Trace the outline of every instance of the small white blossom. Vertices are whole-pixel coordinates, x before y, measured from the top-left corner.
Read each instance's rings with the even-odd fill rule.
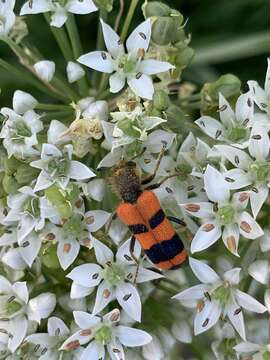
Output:
[[[67,70],[67,75],[69,83],[73,83],[77,81],[82,78],[85,74],[85,72],[83,68],[78,64],[74,62],[70,61],[69,61],[67,65],[66,72]]]
[[[53,61],[43,60],[34,64],[34,68],[37,75],[45,82],[51,82],[54,76],[55,72],[55,64]]]
[[[148,343],[152,340],[151,336],[147,333],[145,331],[125,326],[119,324],[120,318],[120,313],[118,309],[116,309],[103,316],[96,316],[80,311],[74,311],[74,318],[76,323],[80,329],[64,342],[60,350],[65,350],[67,351],[76,349],[83,345],[87,345],[79,360],[95,360],[104,359],[107,351],[111,359],[116,360],[125,358],[123,346],[130,347],[137,347],[142,346]]]
[[[265,306],[261,304],[255,299],[249,295],[241,291],[237,288],[240,280],[240,274],[241,268],[234,268],[225,272],[222,280],[213,269],[201,261],[189,257],[189,263],[194,274],[202,283],[189,288],[174,296],[175,299],[180,300],[183,306],[197,309],[197,313],[194,320],[194,333],[197,335],[208,330],[216,324],[221,317],[224,318],[227,316],[237,332],[245,341],[245,326],[242,312],[242,308],[257,313],[263,313],[267,310]]]
[[[203,223],[194,236],[191,246],[191,252],[193,253],[204,250],[216,242],[221,236],[225,245],[233,254],[238,256],[238,245],[240,234],[249,239],[255,239],[263,235],[263,231],[259,225],[245,209],[248,203],[250,193],[246,191],[234,193],[231,197],[229,186],[221,173],[211,166],[208,165],[204,175],[204,183],[207,196],[211,202],[205,202],[195,203],[191,202],[181,205],[188,213],[195,217],[203,219]]]
[[[270,345],[261,345],[256,343],[248,342],[242,342],[237,345],[234,348],[238,355],[246,355],[245,359],[258,360],[265,360],[269,359],[270,355]]]
[[[42,149],[41,156],[40,160],[33,161],[30,165],[41,170],[40,174],[35,185],[34,190],[36,192],[47,188],[54,184],[58,184],[61,188],[65,189],[68,184],[70,179],[79,180],[85,180],[95,176],[95,175],[87,166],[80,162],[72,160],[72,153],[73,149],[71,145],[65,145],[62,151],[55,146],[50,144],[43,144]]]
[[[16,19],[14,12],[15,0],[8,0],[4,1],[0,1],[0,36],[7,36],[15,23],[15,19]]]
[[[97,292],[95,305],[93,311],[94,315],[100,312],[115,298],[121,306],[127,313],[132,318],[137,321],[141,321],[141,301],[138,291],[132,282],[134,282],[136,275],[137,266],[129,252],[130,240],[126,241],[118,250],[114,259],[113,252],[105,245],[94,238],[93,243],[98,264],[84,264],[75,268],[67,276],[73,280],[71,291],[71,298],[82,297],[88,295],[93,291],[95,287],[98,287]],[[141,283],[163,277],[160,274],[144,268],[140,266],[137,273],[136,283]],[[134,252],[137,259],[140,255],[140,248],[138,244]]]
[[[68,13],[81,14],[88,14],[92,12],[97,11],[97,8],[92,0],[70,0],[62,2],[61,0],[57,1],[51,0],[28,0],[21,9],[20,15],[35,14],[44,13],[48,12],[52,13],[51,22],[51,26],[60,27],[64,25],[68,18]]]
[[[151,21],[148,19],[137,27],[127,39],[126,46],[129,53],[125,53],[124,45],[121,43],[120,38],[110,26],[101,20],[104,39],[108,52],[104,51],[94,51],[80,57],[78,61],[83,64],[98,71],[110,74],[110,91],[115,94],[124,88],[126,81],[135,94],[143,98],[152,100],[154,92],[153,84],[150,75],[168,71],[175,68],[167,62],[150,59],[143,60],[145,54],[148,49],[151,36]]]

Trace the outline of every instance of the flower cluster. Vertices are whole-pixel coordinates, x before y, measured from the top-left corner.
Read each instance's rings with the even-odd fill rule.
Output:
[[[0,40],[6,43],[18,58],[20,68],[1,60],[0,66],[27,77],[34,93],[18,89],[13,94],[12,107],[1,107],[0,115],[0,359],[130,360],[186,359],[201,352],[195,336],[202,334],[211,345],[207,358],[226,359],[268,359],[270,355],[269,338],[258,338],[258,329],[270,311],[270,292],[267,288],[270,276],[270,231],[267,227],[269,205],[270,159],[270,59],[264,89],[255,81],[249,81],[247,93],[241,93],[238,79],[228,75],[204,87],[199,94],[193,94],[195,87],[180,84],[180,75],[193,57],[182,14],[164,3],[148,0],[141,7],[145,20],[131,31],[130,27],[137,2],[132,0],[126,15],[122,0],[119,6],[111,0],[27,0],[21,8],[19,15],[15,15],[15,0],[0,2]],[[35,14],[43,14],[64,58],[64,74],[56,59],[48,59],[26,39],[28,17]],[[97,49],[84,54],[74,14],[97,19],[99,30]],[[153,207],[151,201],[139,204],[139,198],[146,188],[154,192],[162,208],[148,220],[141,207],[150,213]],[[181,244],[180,237],[189,256],[181,269],[165,271],[163,264],[175,267]],[[129,210],[129,227],[114,215],[121,200]],[[120,12],[112,25],[104,20],[113,8]],[[168,220],[177,222],[172,238],[166,238],[171,231]],[[232,92],[224,94],[222,90],[228,82],[233,83]],[[243,310],[262,315],[257,318],[243,315]],[[196,103],[202,117],[193,112]],[[167,224],[159,231],[155,228],[163,222]],[[145,223],[137,223],[136,216]]]

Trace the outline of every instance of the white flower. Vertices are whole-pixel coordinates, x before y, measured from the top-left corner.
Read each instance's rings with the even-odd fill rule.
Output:
[[[270,112],[270,58],[267,59],[268,65],[267,70],[265,78],[264,89],[262,89],[259,85],[257,81],[248,81],[248,83],[250,90],[253,95],[253,98],[256,104],[259,108],[262,111],[267,113],[268,115]]]
[[[221,236],[226,247],[235,255],[239,256],[237,251],[240,234],[249,239],[255,239],[263,235],[263,231],[259,225],[245,209],[249,199],[249,192],[246,191],[234,193],[231,197],[229,186],[221,173],[211,166],[208,165],[204,175],[204,181],[206,193],[211,202],[191,203],[181,204],[188,213],[198,218],[203,219],[203,223],[196,233],[191,245],[191,252],[193,253],[204,250],[216,242]]]
[[[102,51],[94,51],[80,57],[78,61],[87,66],[98,71],[110,74],[110,90],[113,94],[119,92],[125,85],[126,81],[135,94],[143,98],[151,100],[153,98],[154,90],[153,84],[150,75],[152,75],[167,71],[174,68],[170,63],[151,59],[143,60],[145,53],[148,49],[151,36],[151,21],[148,19],[137,27],[132,33],[127,40],[126,45],[128,52],[126,55],[124,46],[121,42],[119,37],[109,25],[101,21],[104,39],[108,52]]]
[[[7,279],[0,275],[0,310],[1,320],[0,320],[2,332],[6,336],[5,341],[12,353],[14,352],[22,342],[26,334],[28,327],[28,321],[34,321],[39,323],[41,319],[48,317],[55,307],[56,303],[55,294],[44,293],[30,300],[28,290],[25,282],[18,282],[11,284]]]
[[[266,345],[261,345],[256,343],[248,342],[241,342],[233,348],[237,353],[239,355],[247,355],[246,359],[259,360],[266,360],[269,358],[270,354],[270,344]]]
[[[62,2],[61,0],[57,1],[51,0],[28,0],[23,6],[21,10],[20,15],[32,14],[36,14],[49,12],[53,13],[51,19],[51,26],[62,27],[68,18],[68,13],[81,14],[87,14],[98,10],[97,9],[92,0],[69,0]]]
[[[250,129],[253,125],[254,106],[251,92],[247,92],[239,97],[236,103],[235,112],[232,109],[230,105],[220,92],[219,97],[219,110],[220,122],[209,116],[203,116],[194,122],[201,128],[201,130],[216,141],[219,141],[231,144],[235,146],[243,148],[247,146],[250,132]]]
[[[221,317],[224,318],[227,316],[235,329],[244,340],[246,339],[244,321],[242,312],[242,308],[257,313],[263,313],[267,310],[265,306],[261,304],[255,299],[249,295],[237,289],[240,279],[240,274],[241,268],[235,268],[225,272],[222,280],[213,269],[201,261],[189,257],[189,263],[194,274],[202,283],[185,290],[173,297],[181,301],[182,305],[189,308],[196,308],[197,310],[194,321],[194,328],[195,336],[208,330],[216,324]]]
[[[249,144],[249,155],[244,151],[228,145],[217,145],[215,146],[222,155],[224,157],[230,161],[238,169],[233,169],[226,172],[224,175],[231,189],[237,189],[251,185],[250,198],[252,211],[255,219],[268,196],[270,183],[270,164],[268,160],[270,145],[270,141],[266,128],[258,123],[252,128]]]
[[[31,109],[36,105],[35,99],[28,94],[19,92],[15,92],[13,99],[13,105],[20,112],[26,111],[20,115],[11,109],[7,108],[2,108],[1,113],[6,119],[1,130],[0,136],[3,140],[3,144],[7,151],[10,158],[13,155],[20,158],[31,157],[38,155],[39,151],[34,148],[38,143],[37,134],[43,129],[43,125],[40,120],[40,116]]]
[[[93,311],[94,315],[100,312],[115,298],[121,306],[131,318],[137,321],[141,321],[141,302],[139,294],[136,288],[132,283],[135,279],[137,266],[132,257],[129,250],[130,240],[126,241],[118,250],[114,259],[113,252],[105,245],[96,239],[92,239],[98,264],[84,264],[75,268],[67,276],[73,280],[71,291],[71,298],[76,298],[83,297],[90,294],[98,286],[95,305]],[[141,283],[162,277],[160,274],[144,268],[140,266],[138,272],[136,283]],[[140,257],[140,248],[138,244],[134,250],[136,258]]]
[[[41,170],[40,174],[35,185],[34,192],[38,191],[43,190],[49,187],[54,184],[58,184],[61,188],[65,189],[68,184],[70,179],[81,180],[85,180],[95,176],[95,174],[85,165],[79,162],[72,159],[72,153],[73,149],[71,145],[65,145],[62,151],[55,146],[50,144],[43,144],[42,149],[41,155],[41,159],[36,161],[31,162],[30,165]]]
[[[107,351],[111,359],[116,360],[125,358],[123,346],[130,347],[137,347],[142,346],[150,342],[152,339],[150,335],[144,331],[126,326],[119,325],[120,317],[120,313],[118,309],[115,309],[102,317],[93,315],[80,311],[74,311],[74,318],[76,323],[80,329],[64,342],[60,350],[73,350],[83,345],[87,345],[79,360],[95,360],[104,359]]]
[[[70,61],[69,61],[66,68],[68,80],[71,83],[73,83],[82,78],[85,74],[85,72],[83,68],[78,64],[74,62]]]
[[[15,0],[10,0],[6,1],[1,1],[0,4],[0,36],[7,36],[15,23],[15,19],[16,19],[14,12]]]
[[[43,60],[34,64],[34,68],[37,75],[45,82],[51,82],[52,78],[53,79],[55,72],[55,64],[53,61]]]
[[[70,334],[70,330],[66,325],[60,318],[54,317],[49,317],[47,327],[49,333],[36,333],[29,336],[26,339],[27,342],[35,345],[34,350],[35,354],[41,359],[45,359],[45,355],[47,359],[53,360],[60,357],[64,360],[71,360],[70,354],[62,351],[58,352],[60,347]],[[82,353],[83,348],[78,348],[72,354],[75,358],[76,354]]]
[[[28,243],[25,239],[33,230],[38,231],[44,227],[45,223],[45,219],[40,209],[40,198],[36,195],[31,187],[26,186],[21,188],[17,194],[13,195],[9,195],[7,199],[7,203],[10,209],[6,217],[2,222],[6,225],[14,224],[17,225],[17,240],[19,245],[23,246],[24,242],[26,248]]]

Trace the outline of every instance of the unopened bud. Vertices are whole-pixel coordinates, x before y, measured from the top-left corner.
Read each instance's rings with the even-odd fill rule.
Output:
[[[146,18],[152,17],[156,17],[169,16],[171,12],[171,11],[170,7],[163,3],[158,1],[153,1],[145,3],[147,4],[143,6],[144,13]]]
[[[37,177],[38,173],[39,173],[38,170],[26,164],[23,164],[19,166],[16,172],[15,177],[16,181],[21,185],[28,184]]]
[[[162,90],[160,90],[156,92],[153,98],[153,104],[154,108],[160,111],[164,111],[165,110],[169,107],[170,103],[170,102],[168,94],[164,91]]]
[[[156,44],[161,45],[167,45],[175,40],[174,35],[175,37],[175,23],[173,18],[168,16],[166,17],[157,18],[152,27],[152,39]]]
[[[108,12],[111,12],[113,8],[113,1],[115,0],[94,0],[94,2],[99,8],[100,9],[104,10]]]
[[[8,194],[12,194],[16,192],[20,186],[17,182],[15,178],[11,175],[5,174],[4,178],[3,179],[2,184],[4,191]]]

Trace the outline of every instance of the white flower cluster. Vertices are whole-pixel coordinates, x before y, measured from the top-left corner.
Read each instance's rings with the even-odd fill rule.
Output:
[[[181,13],[162,3],[147,0],[143,7],[145,20],[127,36],[135,8],[132,0],[120,37],[102,18],[99,25],[107,50],[100,48],[83,55],[79,34],[73,14],[90,14],[111,3],[88,0],[29,0],[22,6],[20,15],[44,13],[65,59],[66,75],[60,74],[54,61],[46,59],[23,41],[16,43],[15,22],[25,20],[14,15],[15,1],[4,1],[0,2],[0,38],[15,52],[29,77],[29,81],[47,103],[38,102],[38,97],[21,90],[14,91],[12,108],[2,107],[0,111],[0,343],[0,359],[131,360],[188,359],[191,353],[197,356],[201,349],[194,336],[212,329],[205,337],[212,345],[205,350],[207,359],[263,359],[270,359],[269,338],[255,336],[266,316],[256,317],[253,331],[251,315],[244,322],[243,309],[257,314],[270,313],[270,292],[267,288],[270,276],[270,229],[266,229],[268,223],[270,172],[269,158],[270,144],[270,60],[264,90],[254,81],[248,82],[249,92],[236,95],[237,100],[227,99],[218,91],[219,103],[213,117],[206,113],[193,123],[183,115],[182,102],[171,95],[171,86],[177,80],[184,66],[178,64],[175,55],[189,48]],[[151,248],[147,235],[156,229],[149,218],[142,224],[121,222],[114,213],[121,200],[115,194],[132,199],[127,217],[139,216],[144,219],[136,202],[147,182],[160,200],[159,221],[176,220],[175,230],[185,245],[190,258],[180,270],[162,271],[160,265],[165,258],[169,264],[179,253],[179,243],[165,246],[170,228],[160,231]],[[169,41],[155,37],[160,18],[175,29],[169,32]],[[147,256],[152,250],[158,260],[155,265]],[[128,178],[121,178],[124,163],[127,168]],[[141,235],[141,247],[132,235]],[[158,30],[161,37],[167,28],[163,25]],[[148,212],[152,206],[151,202],[143,204]],[[195,309],[195,313],[187,311],[183,307]],[[181,350],[176,346],[177,342],[182,342]],[[189,124],[195,133],[187,131]],[[197,285],[193,275],[201,282]]]

